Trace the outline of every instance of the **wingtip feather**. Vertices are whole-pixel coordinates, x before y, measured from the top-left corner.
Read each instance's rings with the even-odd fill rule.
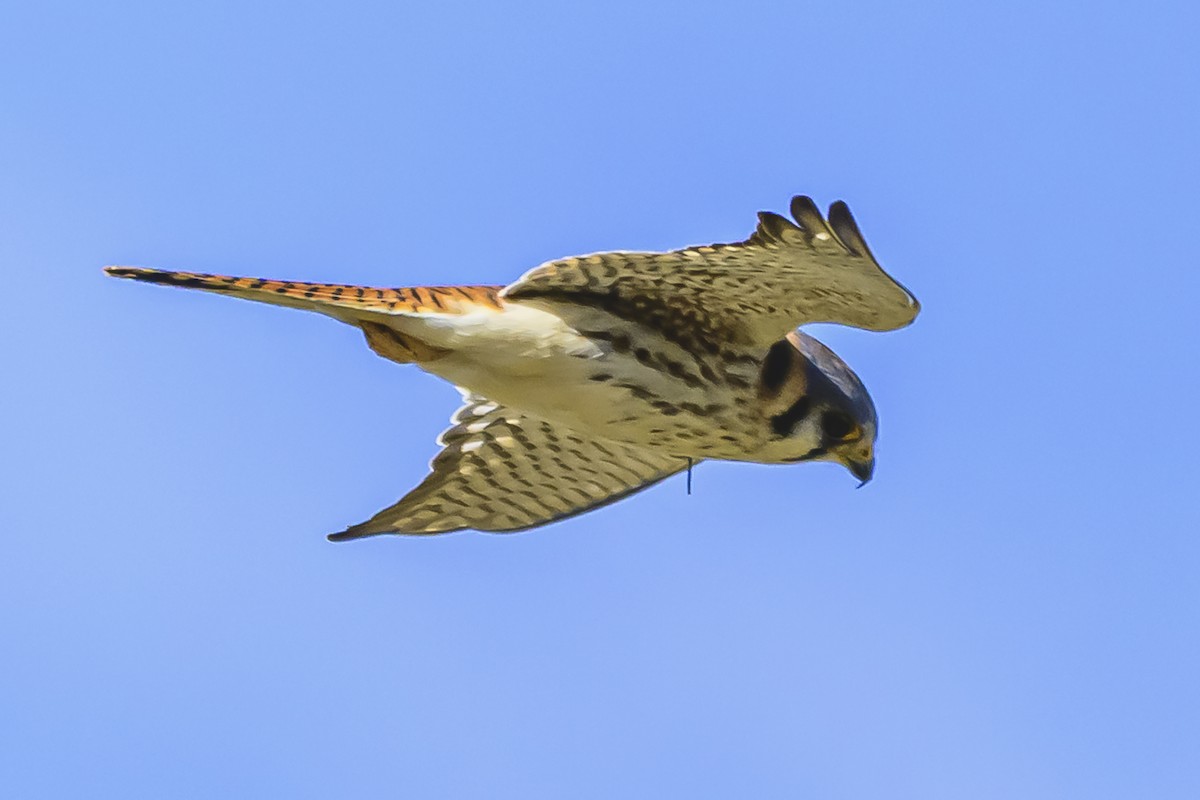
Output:
[[[103,267],[103,272],[110,276],[120,278],[136,278],[146,273],[152,273],[157,271],[136,267],[117,265],[108,265]]]
[[[849,251],[859,256],[873,259],[871,252],[848,206],[844,201],[839,200],[831,203],[828,214],[829,224],[836,236]]]
[[[824,233],[831,233],[829,227],[812,198],[805,195],[797,195],[791,200],[790,211],[798,226],[812,236]]]
[[[381,535],[393,532],[389,530],[376,530],[368,529],[366,523],[352,526],[341,532],[328,534],[326,537],[329,542],[338,542],[349,541]]]

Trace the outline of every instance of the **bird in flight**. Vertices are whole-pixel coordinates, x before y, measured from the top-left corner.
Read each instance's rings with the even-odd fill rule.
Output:
[[[661,252],[607,252],[546,262],[507,286],[443,286],[380,288],[233,277],[122,266],[106,267],[111,276],[199,290],[317,312],[362,329],[372,351],[397,363],[412,363],[454,384],[465,396],[424,481],[394,505],[330,538],[337,541],[382,534],[429,534],[468,529],[506,533],[544,525],[612,503],[708,459],[778,464],[811,461],[839,462],[864,484],[873,474],[877,418],[873,402],[860,380],[834,352],[796,327],[806,323],[837,323],[880,332],[911,324],[920,309],[916,299],[877,264],[845,203],[835,202],[825,218],[810,198],[797,195],[790,204],[791,218],[761,211],[756,229],[746,241]]]

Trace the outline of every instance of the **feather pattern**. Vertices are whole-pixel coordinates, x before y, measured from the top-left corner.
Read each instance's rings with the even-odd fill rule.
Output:
[[[565,519],[622,499],[688,467],[687,459],[630,445],[581,436],[562,426],[524,415],[480,397],[467,394],[466,403],[452,418],[453,425],[438,438],[443,448],[431,463],[431,474],[400,501],[363,523],[328,538],[337,541],[387,533],[428,534],[467,529],[495,532],[511,532]]]
[[[104,271],[111,276],[164,285],[202,290],[275,305],[321,312],[340,319],[353,320],[378,318],[382,315],[437,313],[459,313],[481,307],[496,309],[502,308],[499,286],[434,286],[403,288],[377,288],[342,284],[299,282],[109,265]]]
[[[891,330],[910,324],[920,309],[914,297],[884,271],[871,254],[845,203],[834,203],[827,222],[809,197],[797,196],[791,203],[792,220],[771,212],[761,212],[756,230],[743,242],[693,247],[667,252],[610,252],[553,261],[537,267],[503,290],[503,299],[596,305],[625,318],[634,318],[659,328],[673,340],[687,342],[692,348],[714,340],[765,349],[799,325],[816,322],[833,322],[876,331]]]

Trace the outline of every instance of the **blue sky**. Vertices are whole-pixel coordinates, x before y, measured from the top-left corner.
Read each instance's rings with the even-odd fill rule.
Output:
[[[0,319],[5,388],[0,394],[0,789],[6,797],[447,797],[1191,798],[1200,795],[1200,543],[1195,484],[1199,265],[1190,239],[1199,214],[1196,13],[1184,4],[597,4],[113,3],[9,4],[0,14],[0,266],[9,298]],[[374,357],[354,330],[311,315],[105,279],[104,263],[373,284],[502,283],[547,258],[605,249],[656,249],[742,238],[760,209],[782,210],[793,193],[848,200],[877,256],[925,305],[917,325],[889,336],[827,327],[815,331],[859,371],[880,407],[879,469],[866,490],[835,466],[704,465],[689,498],[680,477],[604,511],[533,533],[327,543],[322,537],[389,504],[420,479],[458,397],[449,385]]]

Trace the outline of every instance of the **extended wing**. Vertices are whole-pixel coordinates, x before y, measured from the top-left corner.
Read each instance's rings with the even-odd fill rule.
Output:
[[[385,533],[428,534],[468,529],[498,532],[516,531],[571,517],[624,498],[688,467],[686,459],[665,455],[620,443],[588,439],[546,421],[525,416],[479,397],[468,396],[466,404],[455,413],[452,426],[438,440],[445,448],[433,459],[431,474],[409,494],[368,521],[328,537],[338,541]]]
[[[669,252],[610,252],[552,261],[533,269],[503,291],[504,298],[596,305],[616,315],[653,325],[685,346],[715,340],[753,346],[769,346],[803,323],[830,322],[879,331],[898,329],[912,322],[920,308],[914,297],[879,267],[845,203],[832,204],[827,222],[810,198],[797,195],[791,203],[792,220],[770,212],[761,212],[755,232],[744,242],[693,247]]]

